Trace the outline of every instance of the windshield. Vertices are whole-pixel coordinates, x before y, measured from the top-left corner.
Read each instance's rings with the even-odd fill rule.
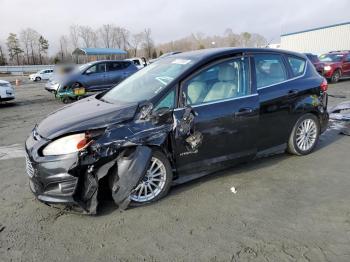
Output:
[[[325,62],[340,62],[342,59],[344,55],[342,54],[325,54],[320,56],[320,61]]]
[[[113,103],[118,102],[124,102],[128,103],[135,102],[139,102],[151,99],[168,86],[171,81],[182,73],[188,68],[193,65],[195,61],[181,58],[165,58],[152,64],[137,72],[106,93],[102,98],[104,101]]]
[[[84,64],[78,67],[77,68],[76,70],[80,72],[83,72],[91,66],[92,66],[92,63],[88,63]]]

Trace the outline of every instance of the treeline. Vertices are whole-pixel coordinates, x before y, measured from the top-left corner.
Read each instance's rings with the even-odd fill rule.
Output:
[[[219,36],[218,35],[212,36],[207,36],[203,33],[192,34],[188,36],[181,39],[158,45],[157,49],[163,52],[178,51],[185,51],[201,49],[217,47],[263,47],[267,46],[268,42],[262,35],[254,33],[244,32],[240,33],[236,33],[231,29],[226,29],[223,35]]]
[[[55,44],[57,51],[52,55],[48,57],[49,42],[44,36],[33,29],[29,28],[21,30],[19,34],[10,33],[6,40],[6,44],[0,45],[0,65],[11,64],[15,64],[19,65],[26,64],[38,64],[68,62],[74,62],[75,60],[71,53],[77,48],[101,47],[104,48],[118,48],[128,51],[128,57],[139,56],[149,58],[155,58],[166,52],[175,51],[185,51],[216,47],[236,47],[240,46],[247,47],[259,47],[267,45],[266,39],[262,36],[258,34],[246,32],[240,33],[236,33],[231,29],[226,29],[223,35],[207,36],[203,33],[195,33],[181,39],[156,45],[153,39],[151,29],[147,28],[140,32],[136,33],[132,33],[128,29],[111,24],[106,24],[97,28],[81,25],[71,25],[67,34],[63,35],[59,38],[59,43]]]
[[[36,31],[30,28],[20,31],[19,37],[16,33],[10,33],[6,41],[6,45],[8,53],[8,59],[6,56],[2,46],[0,44],[0,65],[11,64],[23,65],[24,64],[42,64],[48,61],[47,54],[49,46],[48,40]]]

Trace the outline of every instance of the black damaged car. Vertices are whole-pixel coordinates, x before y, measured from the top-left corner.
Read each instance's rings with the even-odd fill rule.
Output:
[[[126,208],[129,204],[138,205],[153,202],[165,196],[173,184],[181,183],[234,165],[238,163],[283,150],[298,155],[308,155],[315,147],[321,133],[326,129],[328,121],[327,106],[327,82],[316,71],[309,60],[302,54],[270,49],[248,49],[223,48],[196,51],[178,54],[162,59],[139,71],[112,89],[69,105],[51,114],[34,128],[26,142],[26,166],[31,189],[39,200],[49,204],[63,204],[80,208],[87,213],[96,214],[99,193],[106,189],[120,208]]]

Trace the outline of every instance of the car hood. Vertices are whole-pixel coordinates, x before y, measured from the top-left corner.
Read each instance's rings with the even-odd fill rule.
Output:
[[[10,84],[10,82],[4,80],[0,80],[0,83],[3,84]]]
[[[106,127],[110,125],[133,119],[137,109],[138,105],[137,103],[129,104],[110,104],[97,99],[96,95],[71,104],[47,116],[36,128],[36,130],[40,136],[50,140],[65,134],[89,130]]]

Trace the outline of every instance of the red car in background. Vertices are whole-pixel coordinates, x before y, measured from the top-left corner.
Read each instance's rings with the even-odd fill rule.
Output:
[[[350,51],[333,51],[335,52],[330,52],[326,54],[321,55],[319,58],[322,63],[324,63],[324,77],[328,79],[331,83],[335,83],[337,82],[342,78],[350,77]]]
[[[317,55],[310,53],[304,53],[308,59],[309,59],[316,69],[319,74],[322,75],[323,75],[324,71],[324,65],[319,59]]]

